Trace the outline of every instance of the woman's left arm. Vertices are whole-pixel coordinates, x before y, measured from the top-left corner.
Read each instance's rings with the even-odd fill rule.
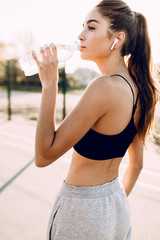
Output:
[[[125,174],[123,178],[123,183],[126,194],[128,196],[132,190],[136,182],[141,171],[143,167],[143,144],[140,139],[138,135],[139,134],[137,134],[128,149],[129,157],[129,165],[126,170]]]

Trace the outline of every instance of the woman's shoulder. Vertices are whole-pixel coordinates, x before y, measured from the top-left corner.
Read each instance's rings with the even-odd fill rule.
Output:
[[[103,93],[104,89],[106,90],[115,86],[111,86],[113,85],[112,80],[110,77],[104,76],[100,76],[98,77],[97,77],[91,80],[88,86],[87,85],[87,89],[90,89],[92,92],[92,90],[98,92],[98,91],[102,91]]]
[[[97,84],[98,86],[98,83],[101,87],[103,84],[103,86],[108,84],[109,85],[114,83],[113,78],[109,76],[99,76],[95,78],[91,81],[91,84]]]
[[[93,79],[88,86],[88,87],[92,93],[92,89],[93,91],[93,92],[98,94],[101,97],[109,97],[110,100],[115,98],[119,92],[120,94],[121,90],[123,93],[123,88],[121,84],[119,84],[119,81],[118,81],[112,77],[108,76],[100,76]]]
[[[99,76],[95,78],[90,82],[89,86],[96,87],[104,89],[104,88],[110,90],[114,89],[118,89],[123,85],[119,84],[121,82],[118,79],[110,76]]]
[[[131,104],[132,106],[133,102],[133,98],[130,87],[126,83],[122,78],[122,80],[117,77],[101,76],[94,79],[93,79],[89,87],[90,89],[88,93],[90,93],[90,96],[100,103],[102,105],[103,105],[106,111],[106,112],[113,111],[114,107],[117,109],[117,103],[119,103],[118,105],[124,106],[125,105],[126,107],[126,101],[129,105]]]

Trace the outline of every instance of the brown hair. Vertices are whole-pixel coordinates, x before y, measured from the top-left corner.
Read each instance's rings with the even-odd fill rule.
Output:
[[[147,24],[145,17],[139,13],[133,12],[127,4],[121,0],[102,0],[96,7],[102,17],[109,21],[110,27],[111,32],[124,31],[126,35],[126,39],[122,47],[121,52],[121,56],[128,56],[128,70],[131,77],[137,86],[138,87],[140,106],[140,116],[137,129],[140,137],[145,144],[146,135],[147,136],[152,125],[154,117],[155,105],[157,101],[158,95],[158,89],[151,75],[151,48],[150,41],[148,33]]]

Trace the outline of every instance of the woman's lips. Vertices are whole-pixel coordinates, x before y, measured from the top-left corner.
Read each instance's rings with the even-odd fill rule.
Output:
[[[80,50],[82,50],[86,48],[85,46],[80,45]]]

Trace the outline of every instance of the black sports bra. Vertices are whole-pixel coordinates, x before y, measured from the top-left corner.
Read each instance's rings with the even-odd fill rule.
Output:
[[[81,140],[74,145],[74,149],[81,155],[87,158],[95,160],[105,160],[119,157],[123,157],[129,146],[133,140],[137,132],[137,130],[134,123],[134,114],[137,107],[138,97],[139,93],[137,96],[136,102],[134,105],[134,93],[131,84],[122,76],[118,74],[115,74],[110,76],[119,76],[123,78],[129,85],[131,89],[133,96],[133,107],[131,119],[127,126],[126,127],[123,131],[117,134],[113,135],[108,135],[102,134],[97,132],[91,128],[82,138]]]

